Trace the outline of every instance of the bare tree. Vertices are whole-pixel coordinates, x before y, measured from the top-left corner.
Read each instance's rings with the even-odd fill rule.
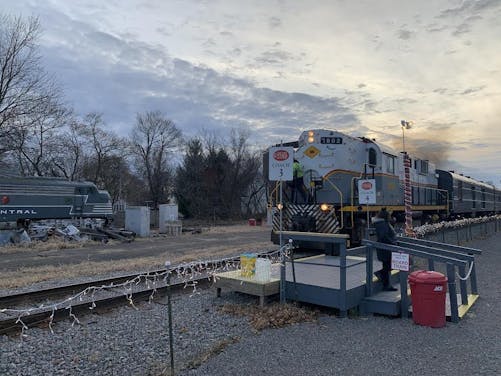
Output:
[[[165,118],[163,114],[157,111],[137,115],[137,120],[132,132],[131,141],[131,149],[136,158],[138,171],[142,174],[148,187],[150,195],[150,199],[155,207],[162,201],[168,199],[171,190],[173,171],[172,167],[169,163],[167,158],[169,154],[179,147],[181,142],[182,133],[171,120]]]
[[[70,119],[71,112],[60,104],[54,101],[46,101],[44,105],[39,107],[36,114],[32,114],[21,118],[21,122],[15,121],[16,126],[12,130],[7,137],[15,155],[18,163],[19,169],[23,175],[29,175],[44,176],[57,174],[53,166],[54,159],[60,157],[60,151],[57,140],[62,129]]]
[[[85,177],[99,185],[107,185],[106,178],[110,173],[106,170],[112,167],[111,160],[116,157],[124,157],[126,154],[126,141],[109,130],[106,130],[106,125],[102,118],[102,114],[96,113],[89,113],[85,118],[80,128],[80,132],[87,139],[88,154],[85,163],[87,167],[84,172]]]
[[[40,33],[40,24],[38,18],[30,18],[25,22],[21,17],[15,18],[0,14],[0,151],[0,155],[9,150],[9,145],[5,139],[16,131],[16,126],[21,125],[27,127],[32,121],[36,120],[40,109],[46,107],[58,93],[54,80],[44,71],[40,63],[40,57],[37,50],[37,43]]]
[[[86,156],[86,140],[81,131],[81,123],[73,119],[72,119],[64,130],[59,135],[55,141],[55,145],[59,152],[54,157],[52,161],[53,163],[52,167],[53,175],[58,176],[62,176],[69,180],[76,180],[82,178],[83,174],[83,162]]]

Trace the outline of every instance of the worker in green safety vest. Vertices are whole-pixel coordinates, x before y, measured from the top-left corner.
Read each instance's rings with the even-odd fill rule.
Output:
[[[304,185],[303,178],[304,172],[303,174],[303,169],[300,163],[294,158],[293,167],[293,195],[292,195],[294,203],[298,203],[298,192],[302,199],[302,203],[307,203],[307,198]]]

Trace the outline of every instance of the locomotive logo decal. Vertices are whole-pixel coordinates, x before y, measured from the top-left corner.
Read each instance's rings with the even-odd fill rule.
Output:
[[[12,214],[10,215],[19,214],[37,214],[37,212],[35,210],[31,209],[0,209],[0,214]]]
[[[278,161],[284,161],[288,159],[289,158],[289,154],[287,150],[278,150],[273,153],[273,158]]]
[[[368,181],[366,181],[361,184],[363,185],[361,185],[364,190],[370,190],[372,187],[372,183]]]
[[[310,146],[309,148],[304,151],[304,154],[309,157],[312,158],[316,157],[320,152],[320,150],[313,146]]]

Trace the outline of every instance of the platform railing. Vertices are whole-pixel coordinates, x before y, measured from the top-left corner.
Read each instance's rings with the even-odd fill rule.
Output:
[[[293,242],[299,241],[304,242],[310,242],[315,243],[319,242],[334,245],[338,252],[339,252],[340,262],[339,266],[328,266],[331,267],[338,267],[340,270],[340,298],[338,306],[340,317],[346,317],[348,309],[347,302],[347,269],[351,268],[348,266],[346,261],[347,253],[347,243],[348,235],[342,234],[326,234],[306,232],[287,231],[283,231],[282,236],[283,238]],[[294,269],[296,261],[291,257],[291,266]],[[286,291],[282,288],[280,292],[282,298]],[[295,283],[295,271],[293,270],[294,285]],[[285,269],[284,270],[283,275],[285,275]],[[285,268],[285,265],[281,266]]]
[[[471,285],[472,293],[477,293],[476,275],[474,272],[474,254],[480,254],[481,251],[470,248],[449,245],[445,244],[414,239],[410,243],[409,238],[399,238],[397,245],[387,244],[369,240],[363,240],[362,242],[366,247],[366,296],[371,296],[373,292],[372,280],[373,272],[373,258],[375,249],[382,249],[393,252],[405,253],[414,256],[426,259],[434,267],[436,261],[445,264],[448,282],[448,287],[451,312],[451,322],[459,322],[459,314],[456,287],[456,267],[461,277],[460,282],[460,291],[462,304],[468,304],[468,296],[466,279],[471,280]],[[407,293],[407,284],[408,272],[404,271],[400,271],[399,278],[401,297],[401,313],[404,318],[410,304]],[[470,264],[470,270],[468,274],[465,272]]]

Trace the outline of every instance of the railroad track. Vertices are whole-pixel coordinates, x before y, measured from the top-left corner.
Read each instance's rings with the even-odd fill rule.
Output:
[[[139,274],[138,273],[118,276],[112,278],[98,279],[82,283],[72,284],[33,291],[0,296],[0,335],[15,333],[33,327],[49,327],[54,322],[60,321],[72,317],[75,321],[77,315],[81,316],[89,313],[100,312],[116,307],[152,299],[156,297],[165,295],[170,289],[171,293],[178,294],[184,291],[191,293],[192,289],[185,290],[185,286],[208,286],[210,277],[206,270],[213,270],[221,265],[221,260],[213,262],[203,262],[203,267],[205,271],[190,267],[191,264],[182,264],[169,267],[173,272],[169,285],[166,277],[168,273],[167,267]],[[226,271],[236,266],[240,257],[225,258],[227,264]],[[191,277],[176,274],[180,270],[187,272]],[[276,251],[260,253],[261,256],[269,255]]]

